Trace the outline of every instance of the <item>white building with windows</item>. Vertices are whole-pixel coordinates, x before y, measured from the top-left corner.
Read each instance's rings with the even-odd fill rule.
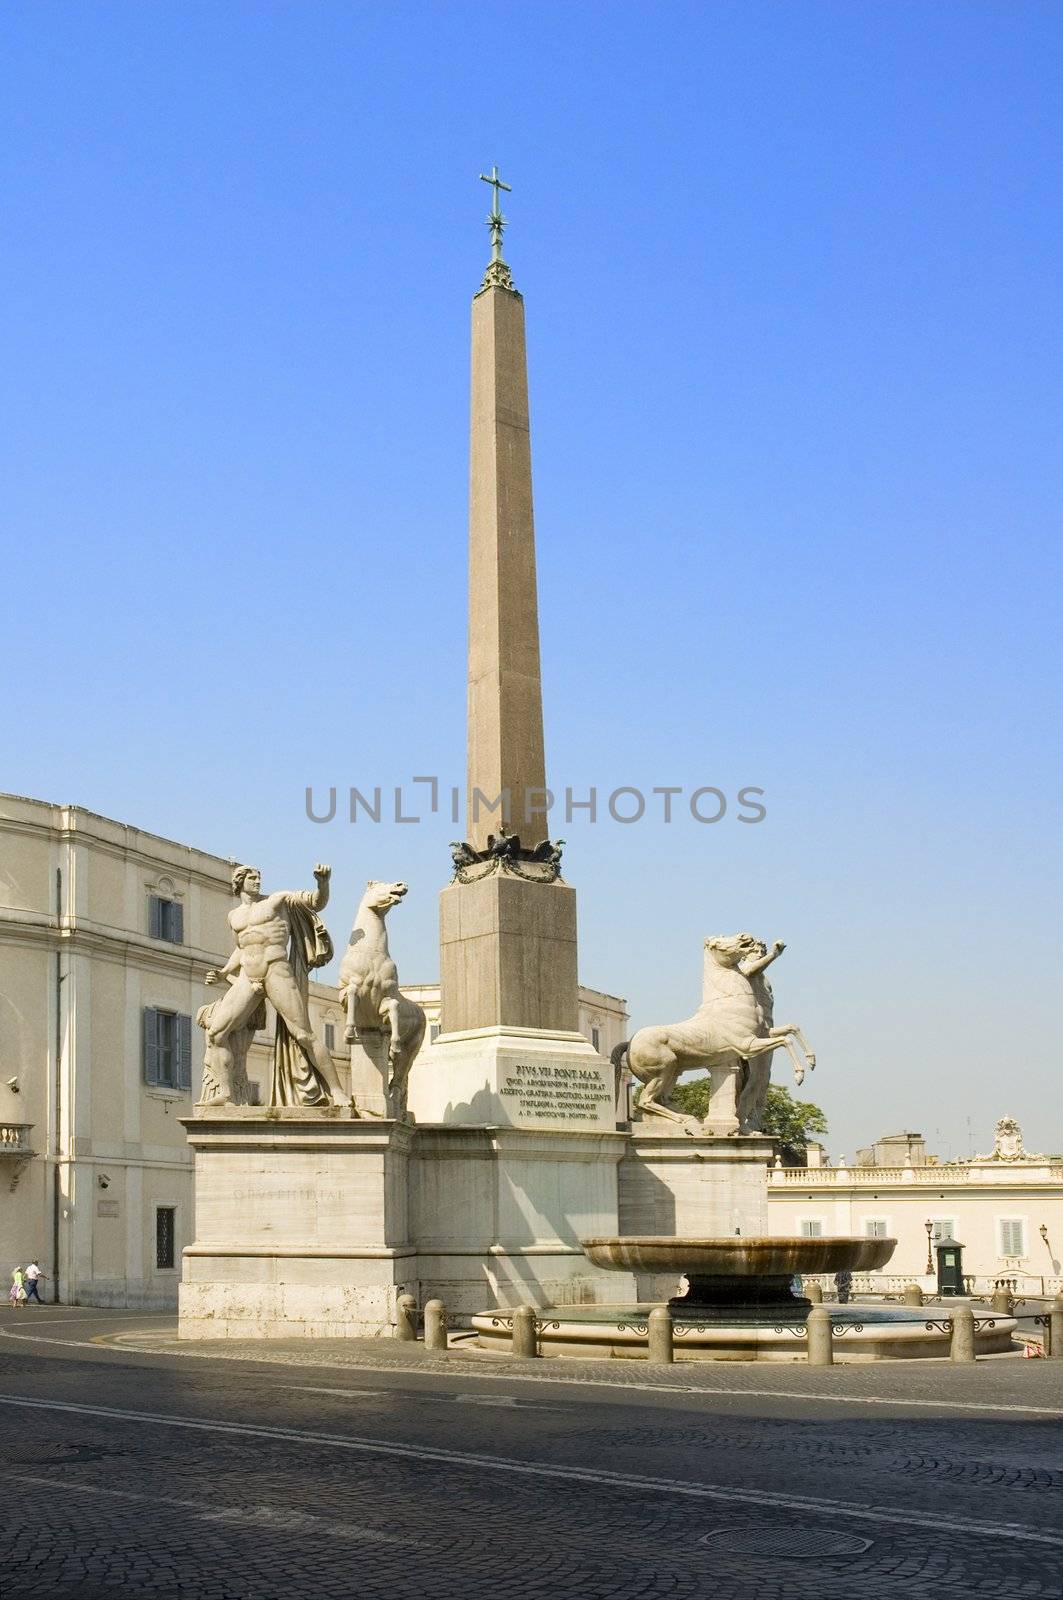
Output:
[[[182,1249],[192,1238],[192,1159],[180,1118],[189,1114],[200,1083],[203,1043],[195,1012],[218,993],[203,984],[206,970],[222,964],[232,948],[230,861],[70,806],[0,795],[0,1272],[37,1258],[46,1275],[43,1295],[71,1303],[167,1309],[176,1304]],[[581,991],[580,1027],[604,1056],[623,1038],[627,1016],[624,1001],[587,988]],[[344,1074],[349,1057],[336,987],[310,983],[312,1023]],[[268,1100],[273,1016],[249,1052],[248,1072],[260,1102]],[[439,1028],[439,984],[407,989],[428,1013],[429,1035],[417,1071],[431,1071],[431,1044]]]
[[[76,808],[5,795],[0,802],[0,1259],[5,1269],[36,1256],[62,1301],[149,1306],[172,1305],[180,1272],[180,1250],[191,1226],[189,1157],[179,1117],[187,1112],[198,1067],[193,1061],[192,1018],[204,999],[203,972],[229,944],[226,916],[232,904],[227,861]]]
[[[932,1247],[939,1240],[950,1236],[964,1245],[963,1270],[979,1293],[1002,1283],[1028,1292],[1053,1294],[1063,1289],[1063,1158],[1000,1153],[947,1164],[924,1158],[920,1150],[915,1159],[880,1165],[776,1167],[770,1178],[768,1200],[769,1229],[773,1236],[853,1234],[897,1238],[895,1254],[881,1274],[859,1275],[855,1287],[894,1291],[913,1281],[930,1288],[937,1268]],[[935,1270],[927,1272],[928,1254]]]

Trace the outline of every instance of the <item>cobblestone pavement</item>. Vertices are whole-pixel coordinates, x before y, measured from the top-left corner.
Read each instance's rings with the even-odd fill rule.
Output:
[[[1063,1597],[1063,1363],[991,1360],[966,1370],[935,1363],[810,1371],[806,1366],[649,1369],[629,1363],[516,1363],[360,1341],[353,1347],[272,1348],[250,1362],[244,1348],[174,1355],[165,1319],[59,1308],[0,1313],[0,1530],[9,1594],[38,1583],[65,1600],[127,1600],[166,1595],[197,1600],[257,1600],[408,1595],[603,1597],[713,1596],[715,1600],[796,1600],[859,1588],[875,1600],[951,1600],[952,1596]]]

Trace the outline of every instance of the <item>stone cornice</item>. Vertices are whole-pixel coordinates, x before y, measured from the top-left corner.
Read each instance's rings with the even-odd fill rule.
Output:
[[[139,837],[155,840],[176,858],[113,840],[85,825],[64,826],[0,814],[0,833],[11,832],[38,838],[51,843],[84,845],[123,862],[130,862],[158,872],[160,868],[179,873],[183,878],[201,887],[228,892],[231,865],[229,861],[194,847],[149,834],[132,826],[100,817],[100,821],[112,827],[126,829]],[[30,801],[45,807],[50,813],[73,814],[78,818],[94,818],[96,814],[73,808],[50,806],[44,802]],[[188,859],[197,856],[204,860],[217,862],[217,872],[213,875]]]
[[[59,950],[72,955],[88,955],[120,965],[133,965],[183,977],[192,975],[194,970],[220,966],[226,958],[216,952],[192,946],[164,944],[125,930],[118,930],[82,919],[63,918],[60,924],[40,914],[0,908],[0,942],[47,950]]]

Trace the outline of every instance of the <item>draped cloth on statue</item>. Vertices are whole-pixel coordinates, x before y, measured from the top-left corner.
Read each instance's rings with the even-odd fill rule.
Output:
[[[321,1075],[295,1040],[283,1018],[278,1014],[276,1019],[270,1104],[274,1106],[322,1106],[331,1104],[331,1095]],[[327,964],[334,954],[331,937],[320,918],[295,895],[287,903],[291,932],[288,959],[296,983],[306,1004],[308,1000],[310,971]]]

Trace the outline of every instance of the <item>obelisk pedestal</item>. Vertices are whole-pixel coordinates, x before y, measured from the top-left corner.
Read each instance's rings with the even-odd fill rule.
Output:
[[[447,1032],[500,1025],[570,1032],[576,1029],[578,1018],[576,899],[574,888],[564,883],[528,882],[503,870],[471,883],[454,882],[442,891],[440,902],[440,944],[444,1026]]]

